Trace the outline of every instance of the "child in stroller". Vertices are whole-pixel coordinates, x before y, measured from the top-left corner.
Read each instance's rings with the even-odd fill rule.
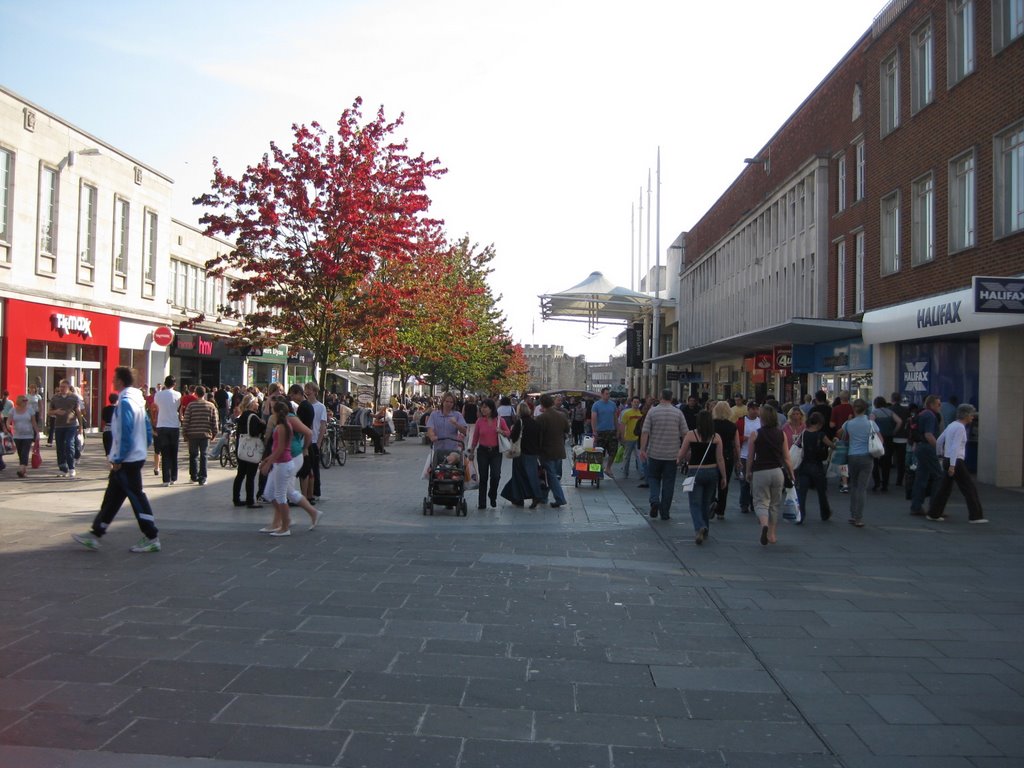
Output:
[[[434,504],[442,505],[448,509],[455,509],[458,516],[467,516],[468,508],[464,496],[467,468],[463,463],[461,451],[435,451],[434,456],[434,465],[429,474],[428,481],[428,492],[423,501],[423,515],[433,515]]]

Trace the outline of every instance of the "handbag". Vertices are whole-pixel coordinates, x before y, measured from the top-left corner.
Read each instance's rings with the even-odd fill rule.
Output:
[[[798,469],[803,460],[804,454],[802,443],[802,433],[792,444],[789,451],[791,465],[794,472]]]
[[[33,445],[31,460],[31,469],[38,469],[41,467],[42,461],[39,442],[37,440]]]
[[[682,493],[689,493],[694,490],[695,484],[696,474],[685,477],[682,483]],[[711,444],[713,444],[713,437],[712,442],[708,442],[705,452],[701,460],[700,465],[703,465],[706,458],[709,452]],[[686,471],[688,472],[688,466]]]
[[[0,441],[0,455],[4,455],[13,454],[16,450],[13,438],[9,433],[4,432]]]
[[[510,438],[498,431],[498,447],[500,452],[506,455],[508,455],[512,449],[513,444]]]
[[[263,442],[260,438],[249,435],[243,435],[238,438],[237,455],[239,460],[251,463],[260,463],[263,452]]]
[[[869,433],[868,444],[868,453],[874,458],[880,458],[884,456],[885,452],[884,445],[879,432],[873,430]]]

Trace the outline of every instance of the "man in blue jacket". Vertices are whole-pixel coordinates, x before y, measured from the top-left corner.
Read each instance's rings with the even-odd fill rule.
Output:
[[[118,392],[118,402],[111,422],[112,444],[108,458],[111,465],[107,488],[100,509],[89,531],[84,534],[72,534],[73,539],[88,549],[95,550],[99,548],[99,540],[104,534],[127,497],[144,537],[129,551],[137,553],[160,552],[161,546],[152,509],[143,490],[142,473],[152,439],[152,428],[147,416],[145,402],[142,392],[133,386],[134,374],[129,367],[117,367],[114,372],[113,383]]]

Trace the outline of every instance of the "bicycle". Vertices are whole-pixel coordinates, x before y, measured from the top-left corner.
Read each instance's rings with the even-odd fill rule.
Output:
[[[236,427],[232,424],[230,428],[226,431],[227,440],[221,448],[219,458],[221,466],[225,468],[230,467],[237,467],[238,461],[236,446]]]
[[[336,463],[343,467],[347,460],[347,448],[341,437],[341,430],[338,424],[332,421],[327,425],[320,449],[320,462],[322,467],[326,469]]]

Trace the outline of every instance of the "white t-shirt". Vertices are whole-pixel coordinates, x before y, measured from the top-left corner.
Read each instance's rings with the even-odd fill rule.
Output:
[[[741,460],[745,461],[748,457],[749,437],[756,431],[760,430],[761,426],[760,418],[751,419],[745,416],[744,423],[743,434],[741,438],[741,449],[740,454]]]
[[[156,428],[172,428],[176,429],[180,428],[180,423],[178,411],[178,407],[181,399],[181,395],[177,390],[165,388],[157,392],[154,396],[154,401],[158,408],[157,424]]]
[[[318,400],[311,404],[314,411],[314,418],[312,428],[312,444],[318,444],[320,439],[322,429],[327,420],[327,412],[326,407],[323,402]]]

